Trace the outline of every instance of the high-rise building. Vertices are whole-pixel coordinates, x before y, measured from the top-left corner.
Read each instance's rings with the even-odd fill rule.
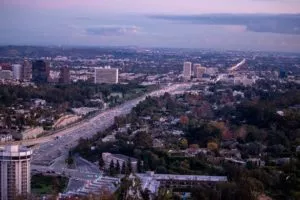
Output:
[[[193,63],[192,74],[195,78],[197,73],[197,68],[202,66],[200,65],[202,64],[195,63],[194,65]]]
[[[13,200],[18,195],[26,195],[30,193],[31,186],[30,177],[30,165],[32,150],[16,145],[12,145],[10,146],[6,146],[0,150],[0,178],[1,182],[0,193],[1,200]]]
[[[183,71],[183,76],[185,80],[189,80],[191,79],[192,71],[192,63],[190,62],[184,62]]]
[[[49,74],[50,70],[49,63],[42,60],[38,60],[38,61],[33,62],[32,67],[32,81],[36,83],[46,83],[48,82]]]
[[[104,67],[106,68],[95,68],[94,81],[94,83],[100,83],[117,84],[118,82],[118,69],[116,68]]]
[[[68,67],[66,66],[65,66],[60,69],[60,74],[59,81],[60,83],[64,83],[65,84],[70,83],[70,71]]]
[[[32,66],[31,62],[30,62],[27,60],[26,59],[23,63],[23,80],[28,81],[30,81],[32,78]]]
[[[23,74],[22,76],[23,72],[23,69],[21,68],[23,68],[21,64],[14,64],[12,65],[13,73],[13,79],[18,80],[22,80],[23,78]]]
[[[196,67],[194,76],[197,78],[202,78],[203,75],[206,71],[206,67],[203,67],[200,65]]]

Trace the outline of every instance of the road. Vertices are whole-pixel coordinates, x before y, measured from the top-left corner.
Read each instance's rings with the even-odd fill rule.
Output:
[[[52,135],[32,140],[28,140],[19,142],[19,144],[26,145],[32,145],[39,144],[40,146],[34,150],[33,155],[33,163],[40,165],[51,165],[55,159],[61,156],[66,154],[70,149],[76,146],[79,139],[82,138],[90,138],[98,132],[102,131],[114,124],[114,118],[117,116],[128,114],[138,103],[142,101],[148,96],[158,96],[162,95],[166,92],[171,93],[178,93],[178,91],[184,91],[190,88],[192,84],[186,83],[182,84],[175,84],[159,90],[146,94],[143,96],[133,100],[128,101],[123,104],[113,108],[105,111],[88,120],[83,122],[64,130],[58,132]]]

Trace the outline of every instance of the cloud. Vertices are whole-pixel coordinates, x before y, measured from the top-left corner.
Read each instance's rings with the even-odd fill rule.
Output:
[[[300,35],[300,14],[282,14],[278,15],[258,14],[213,14],[209,15],[153,15],[149,18],[172,21],[188,23],[196,24],[215,25],[239,25],[246,26],[248,31],[259,32],[274,33],[289,34],[296,35]]]
[[[140,28],[136,26],[97,26],[93,27],[89,27],[85,29],[86,33],[90,35],[105,36],[117,36],[130,35],[135,34],[139,32]]]

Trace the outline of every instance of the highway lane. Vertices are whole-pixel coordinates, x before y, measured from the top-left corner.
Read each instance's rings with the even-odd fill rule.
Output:
[[[38,164],[49,165],[52,161],[61,156],[66,156],[69,150],[77,145],[78,140],[81,138],[90,138],[98,132],[103,131],[109,127],[114,123],[114,118],[117,116],[128,114],[131,110],[134,107],[141,101],[142,101],[148,96],[158,96],[162,95],[166,92],[171,93],[178,93],[178,91],[184,91],[190,88],[192,84],[177,84],[146,94],[143,96],[133,100],[128,101],[123,104],[113,108],[105,111],[88,120],[69,128],[56,133],[53,135],[36,139],[34,140],[22,141],[21,144],[26,145],[40,144],[39,148],[34,150],[33,159],[33,163]]]

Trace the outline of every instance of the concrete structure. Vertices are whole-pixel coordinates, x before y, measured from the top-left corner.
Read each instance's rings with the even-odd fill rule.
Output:
[[[23,80],[28,81],[30,81],[32,78],[32,65],[28,60],[24,60],[23,65]]]
[[[196,71],[198,67],[201,67],[201,64],[197,63],[194,63],[192,69],[192,74],[195,78],[196,76]]]
[[[109,169],[109,167],[112,160],[115,165],[118,161],[121,167],[122,166],[124,162],[126,166],[126,164],[130,159],[131,163],[131,164],[133,172],[136,172],[137,170],[137,159],[123,155],[119,154],[103,153],[102,154],[102,159],[104,160],[105,164],[105,169]]]
[[[68,67],[65,66],[60,69],[60,74],[59,81],[60,83],[64,83],[65,84],[70,83],[70,71]]]
[[[192,63],[190,62],[184,62],[183,71],[183,76],[185,80],[190,80],[192,75]]]
[[[32,150],[16,145],[6,146],[0,150],[0,170],[1,178],[0,176],[1,183],[0,194],[1,200],[14,200],[16,195],[26,195],[30,192],[31,188],[30,177],[30,163],[32,152]]]
[[[85,182],[83,186],[78,188],[74,190],[70,190],[65,192],[66,193],[60,194],[60,195],[58,199],[63,199],[67,198],[81,196],[79,197],[90,195],[88,194],[93,194],[100,195],[104,192],[106,191],[112,193],[114,193],[118,188],[118,186],[117,186],[120,182],[120,178],[109,177],[105,176],[100,176],[94,180]]]
[[[141,174],[137,174],[141,181],[141,186],[143,190],[147,190],[146,189],[150,191],[150,193],[154,195],[158,193],[160,187],[161,188],[183,189],[190,189],[194,187],[196,187],[202,184],[206,184],[213,185],[222,182],[226,182],[228,181],[226,176],[212,176],[190,175],[184,175],[162,174],[154,174],[154,172],[146,172],[148,173]]]
[[[118,76],[119,72],[117,68],[114,68],[106,67],[104,68],[95,68],[94,75],[94,83],[104,83],[113,84],[117,84],[119,80],[118,81]]]
[[[8,70],[0,70],[0,80],[11,80],[12,78],[12,71]]]
[[[38,61],[33,62],[32,69],[32,81],[36,83],[47,83],[48,81],[50,70],[50,68],[49,63],[42,60],[38,60]]]
[[[22,67],[23,68],[21,64],[14,64],[12,65],[13,71],[13,79],[16,80],[22,80],[23,78],[23,71]]]
[[[71,123],[78,121],[80,118],[79,116],[75,115],[65,115],[61,117],[54,123],[53,127],[56,128],[63,127]]]
[[[194,68],[194,76],[197,78],[202,78],[203,75],[206,71],[206,67],[202,67],[200,64],[198,65]]]

